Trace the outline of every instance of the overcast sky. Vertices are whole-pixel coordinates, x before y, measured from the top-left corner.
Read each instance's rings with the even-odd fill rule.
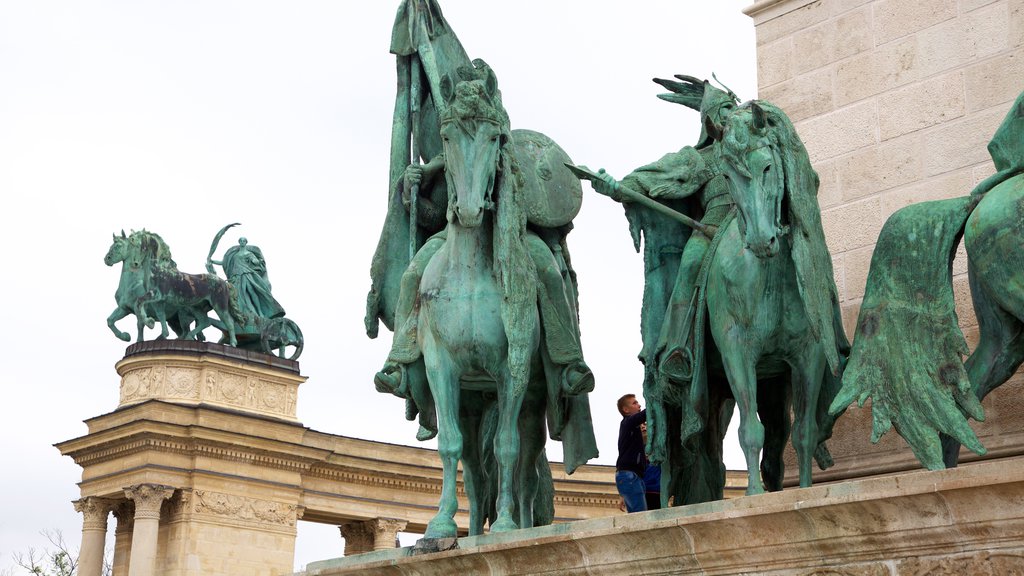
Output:
[[[398,0],[269,2],[265,1],[78,1],[0,0],[0,241],[4,251],[0,301],[0,348],[6,352],[0,387],[0,570],[10,565],[10,553],[45,544],[38,532],[58,527],[77,548],[82,518],[72,508],[82,470],[51,445],[87,433],[82,420],[116,409],[120,381],[113,367],[126,348],[106,327],[120,271],[102,264],[113,233],[145,228],[162,234],[182,271],[201,272],[212,237],[225,223],[242,222],[222,241],[222,251],[243,235],[264,251],[275,295],[306,335],[297,415],[304,425],[327,433],[414,445],[415,424],[404,421],[401,400],[374,392],[372,376],[387,356],[390,332],[371,342],[362,324],[372,254],[385,216],[390,132],[395,83],[390,34]],[[483,58],[494,68],[513,127],[540,130],[556,140],[577,163],[606,168],[617,177],[697,140],[698,114],[655,98],[662,89],[650,79],[680,73],[709,78],[712,72],[746,100],[756,91],[753,24],[741,11],[750,1],[440,0],[446,17],[472,58]],[[618,419],[614,399],[627,392],[639,393],[643,374],[637,360],[643,259],[634,252],[620,206],[585,187],[584,205],[568,241],[579,280],[584,353],[598,380],[591,399],[601,457],[595,463],[614,464]],[[342,555],[337,528],[301,524],[296,564]],[[551,460],[561,460],[560,445],[548,443]]]

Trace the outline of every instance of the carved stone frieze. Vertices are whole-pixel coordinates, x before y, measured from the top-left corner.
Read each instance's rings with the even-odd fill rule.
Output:
[[[244,367],[197,362],[190,364],[187,359],[175,359],[161,363],[140,360],[133,363],[125,363],[121,368],[121,381],[120,402],[122,406],[136,403],[151,399],[157,399],[195,404],[206,403],[225,406],[290,419],[295,418],[298,380],[285,377],[276,377],[263,371],[248,370]]]
[[[913,558],[898,562],[898,574],[910,576],[958,576],[962,575],[983,576],[1024,576],[1024,550],[1002,552],[997,551],[989,552],[983,552],[970,555],[929,558]]]
[[[239,520],[291,527],[295,525],[300,513],[299,507],[295,505],[203,490],[194,490],[194,512],[198,515],[208,515],[225,517]]]

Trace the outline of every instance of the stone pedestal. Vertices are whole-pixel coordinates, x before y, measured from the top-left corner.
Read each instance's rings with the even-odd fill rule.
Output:
[[[300,576],[385,575],[447,576],[453,574],[498,575],[558,574],[563,575],[627,574],[716,576],[721,575],[804,576],[811,574],[855,576],[891,576],[933,574],[1019,574],[1024,562],[1024,457],[971,464],[957,469],[934,472],[925,471],[780,492],[716,502],[459,539],[457,549],[414,557],[411,547],[313,563]]]
[[[87,420],[88,434],[56,445],[82,467],[81,494],[83,501],[95,497],[111,499],[116,520],[113,567],[114,576],[127,576],[149,561],[155,541],[156,574],[171,576],[276,576],[293,571],[296,523],[301,520],[334,525],[353,524],[364,527],[367,536],[359,552],[393,547],[398,530],[422,533],[437,510],[442,474],[439,458],[434,450],[380,443],[313,431],[296,422],[291,392],[304,380],[294,362],[206,343],[167,341],[135,344],[117,366],[121,379],[121,402],[116,411]],[[561,522],[617,514],[617,496],[610,467],[584,466],[569,478],[558,463],[553,465],[556,521]],[[141,485],[160,485],[170,491],[158,508],[142,508],[138,495],[128,496],[124,490]],[[455,516],[461,533],[468,531],[468,505],[460,485],[460,513]],[[84,529],[85,548],[96,549],[96,536]]]

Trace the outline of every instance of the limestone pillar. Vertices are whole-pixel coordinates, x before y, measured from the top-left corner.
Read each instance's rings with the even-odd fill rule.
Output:
[[[378,518],[370,520],[350,523],[338,526],[345,541],[344,555],[349,556],[373,551],[390,549],[395,547],[397,534],[406,527],[408,521],[392,518]]]
[[[396,540],[398,532],[404,530],[408,521],[392,518],[378,518],[370,521],[374,533],[373,550],[384,550],[396,547]]]
[[[126,497],[133,501],[135,505],[134,524],[131,543],[131,555],[128,576],[154,576],[156,572],[157,549],[161,504],[175,493],[173,487],[154,484],[141,484],[133,486],[124,489]]]
[[[96,497],[85,497],[73,502],[75,510],[83,514],[82,541],[79,554],[78,565],[78,576],[102,576],[103,560],[108,516],[114,503],[107,499]]]
[[[131,541],[134,524],[134,504],[126,499],[115,506],[112,511],[116,520],[113,558],[112,565],[112,576],[128,576],[129,561],[131,554]]]
[[[345,541],[344,556],[350,556],[372,551],[374,549],[373,544],[373,532],[367,521],[363,521],[344,524],[339,526],[340,532]]]

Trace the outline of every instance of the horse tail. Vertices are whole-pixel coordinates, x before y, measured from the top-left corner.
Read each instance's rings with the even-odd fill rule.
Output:
[[[537,273],[526,244],[526,213],[519,196],[525,184],[512,151],[512,146],[510,138],[501,148],[499,162],[499,177],[495,185],[497,192],[496,227],[493,258],[493,263],[503,298],[501,305],[501,315],[508,342],[508,363],[514,394],[519,395],[523,394],[529,381],[535,331],[537,326]]]
[[[978,197],[964,197],[947,200],[915,204],[902,209],[891,216],[883,228],[873,254],[866,289],[857,324],[857,332],[840,391],[829,408],[829,413],[838,414],[856,399],[862,407],[868,397],[872,397],[873,443],[894,425],[920,460],[929,469],[943,469],[942,449],[935,436],[941,432],[953,437],[975,452],[984,454],[984,449],[963,415],[983,420],[983,410],[971,387],[962,359],[969,351],[957,320],[952,283],[952,262],[968,217],[978,202]]]

